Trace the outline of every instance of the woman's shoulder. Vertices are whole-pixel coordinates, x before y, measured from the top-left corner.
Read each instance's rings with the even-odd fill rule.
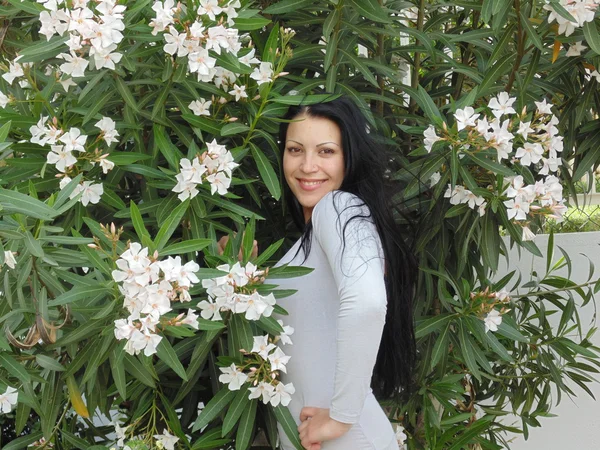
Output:
[[[313,225],[318,226],[317,223],[324,220],[331,224],[331,219],[335,219],[344,222],[353,217],[369,218],[371,216],[369,208],[361,198],[354,194],[349,192],[338,190],[333,190],[322,197],[313,209],[312,218]]]

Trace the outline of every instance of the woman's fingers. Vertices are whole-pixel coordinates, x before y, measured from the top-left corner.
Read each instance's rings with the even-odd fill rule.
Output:
[[[228,235],[221,237],[217,243],[218,250],[218,254],[221,255],[223,254],[226,247],[229,239]],[[255,259],[258,255],[258,244],[256,240],[253,241],[253,246],[250,257]],[[238,258],[240,262],[243,261],[243,249],[239,249]]]
[[[229,236],[228,235],[224,235],[217,243],[218,251],[219,255],[222,255],[228,242],[229,238]]]
[[[303,422],[316,414],[319,408],[311,407],[305,407],[301,409],[300,418],[301,422]]]

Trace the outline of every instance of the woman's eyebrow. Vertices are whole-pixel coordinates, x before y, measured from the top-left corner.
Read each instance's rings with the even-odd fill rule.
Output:
[[[303,144],[297,141],[290,139],[289,138],[286,142],[286,143],[292,141],[290,142],[294,142],[302,146],[303,146]]]
[[[340,147],[340,145],[332,141],[327,141],[329,142],[325,142],[317,145],[317,147],[318,147],[328,144],[333,144],[339,147]]]

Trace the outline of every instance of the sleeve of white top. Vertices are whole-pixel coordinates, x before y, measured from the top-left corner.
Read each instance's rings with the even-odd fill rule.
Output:
[[[336,283],[340,300],[337,322],[337,347],[334,392],[330,407],[330,417],[340,422],[353,424],[358,421],[367,395],[371,392],[370,384],[386,316],[387,299],[384,278],[384,258],[379,236],[371,218],[351,218],[357,214],[369,216],[369,210],[357,196],[345,192],[335,191],[323,197],[313,210],[312,219],[314,237],[325,253]]]

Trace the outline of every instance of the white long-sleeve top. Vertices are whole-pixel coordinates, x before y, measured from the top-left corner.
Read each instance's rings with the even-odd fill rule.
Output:
[[[357,196],[341,191],[334,191],[324,196],[315,207],[312,214],[311,251],[305,262],[299,240],[277,264],[299,265],[314,268],[313,272],[303,277],[272,280],[283,289],[297,289],[294,295],[278,300],[279,304],[289,312],[289,316],[280,316],[285,325],[294,326],[293,345],[282,346],[285,354],[292,356],[281,379],[286,383],[292,382],[296,390],[289,407],[298,424],[300,411],[305,405],[330,409],[330,418],[353,425],[349,432],[338,439],[323,443],[322,450],[361,450],[366,449],[389,450],[398,448],[391,425],[372,393],[370,383],[385,321],[387,300],[384,279],[384,259],[380,239],[368,209]],[[292,450],[292,446],[280,429],[283,448]],[[350,220],[355,215],[365,216]]]

